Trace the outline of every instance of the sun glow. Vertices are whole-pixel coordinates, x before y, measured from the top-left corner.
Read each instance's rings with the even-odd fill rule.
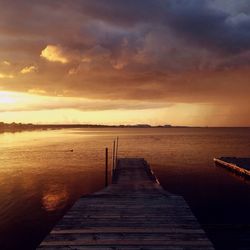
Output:
[[[17,102],[17,100],[15,94],[12,92],[10,92],[0,91],[0,104],[13,104]]]
[[[66,123],[109,124],[126,124],[149,123],[153,125],[165,124],[180,125],[194,125],[197,121],[202,125],[206,125],[210,113],[213,107],[206,105],[182,104],[168,105],[163,103],[143,102],[136,102],[131,101],[94,99],[79,97],[70,97],[39,95],[40,94],[18,92],[4,91],[0,91],[0,121],[11,123],[11,122],[34,123],[60,123],[64,124]]]

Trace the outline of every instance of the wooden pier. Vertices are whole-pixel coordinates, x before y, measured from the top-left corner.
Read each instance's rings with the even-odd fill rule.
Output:
[[[171,194],[165,191],[160,185],[146,161],[142,159],[126,158],[119,159],[117,167],[114,172],[113,180],[111,185],[99,192],[80,198],[45,239],[38,248],[47,250],[58,249],[123,250],[155,250],[172,249],[170,250],[191,249],[195,250],[202,249],[214,249],[212,244],[209,240],[192,213],[189,207],[182,197]]]
[[[228,157],[222,157],[220,158],[214,158],[214,161],[216,165],[220,166],[229,170],[232,172],[236,173],[236,174],[246,178],[249,179],[250,177],[250,158],[246,158]]]

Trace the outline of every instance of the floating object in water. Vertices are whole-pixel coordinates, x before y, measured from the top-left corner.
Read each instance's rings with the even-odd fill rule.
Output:
[[[214,158],[214,160],[215,164],[223,167],[239,175],[243,176],[247,178],[250,178],[250,158],[246,158],[230,157],[222,157],[218,158]]]
[[[71,149],[70,152],[73,152],[73,149]]]

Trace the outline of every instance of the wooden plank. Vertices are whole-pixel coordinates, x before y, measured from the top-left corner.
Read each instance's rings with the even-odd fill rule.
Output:
[[[53,247],[47,246],[40,246],[39,249],[53,250],[58,249],[63,250],[67,250],[71,249],[78,250],[166,250],[166,246],[142,246],[144,247],[138,246],[113,246],[69,246],[71,247],[65,246],[56,246],[56,248],[52,246]],[[205,250],[203,249],[209,250],[213,250],[215,248],[207,246],[204,248],[204,246],[195,246],[185,247],[185,248],[181,246],[171,246],[171,248],[168,247],[167,249],[176,250]]]
[[[133,240],[99,240],[101,241],[93,240],[73,240],[65,241],[67,240],[61,241],[47,241],[42,244],[44,246],[89,246],[94,245],[94,246],[98,245],[107,246],[127,246],[125,245],[132,246],[169,246],[167,247],[176,246],[201,246],[205,247],[210,245],[207,240],[208,239],[202,240],[197,239],[194,241],[190,240],[186,241],[182,241],[180,240],[176,241],[174,240],[170,241],[166,240],[137,240],[139,241]]]
[[[108,229],[108,233],[143,233],[147,232],[150,233],[150,232],[155,233],[203,233],[205,232],[201,229],[192,229],[194,230],[189,229],[169,228],[164,228],[166,227],[160,228],[152,228],[154,227],[146,228],[129,228],[113,227],[115,228],[109,227]],[[56,229],[51,231],[51,234],[65,234],[84,233],[106,233],[107,229],[108,228],[96,227],[92,228],[82,229],[62,230]]]
[[[213,246],[202,229],[183,198],[167,192],[160,186],[159,182],[144,159],[119,159],[117,167],[114,172],[112,184],[99,192],[82,197],[68,212],[41,244],[38,249],[112,249],[143,249],[147,250],[152,249],[164,249],[168,248],[175,249],[213,249]]]
[[[226,159],[224,160],[216,158],[214,158],[214,162],[218,165],[223,167],[231,171],[248,179],[250,178],[250,172],[249,170],[237,165],[237,163],[235,163],[227,162]],[[250,160],[249,161],[250,163]]]
[[[182,241],[192,241],[202,240],[206,241],[207,240],[204,233],[195,233],[190,234],[176,233],[158,233],[160,232],[154,233],[151,232],[147,233],[108,233],[104,232],[106,233],[93,233],[85,234],[87,233],[81,234],[57,234],[51,235],[51,237],[46,241],[48,242],[61,241],[69,241],[84,240],[88,241],[93,240],[100,245],[100,241],[107,240],[117,240],[115,241],[121,240],[142,241],[140,240],[146,241],[144,240],[150,241],[148,240],[163,241],[171,241],[175,240]]]

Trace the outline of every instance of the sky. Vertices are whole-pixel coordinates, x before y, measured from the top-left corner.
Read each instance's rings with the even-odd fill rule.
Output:
[[[73,0],[21,0],[0,0],[0,121],[9,122],[58,123],[125,124],[139,124],[146,123],[154,125],[166,124],[196,126],[250,126],[250,108],[249,104],[250,84],[250,0]]]

